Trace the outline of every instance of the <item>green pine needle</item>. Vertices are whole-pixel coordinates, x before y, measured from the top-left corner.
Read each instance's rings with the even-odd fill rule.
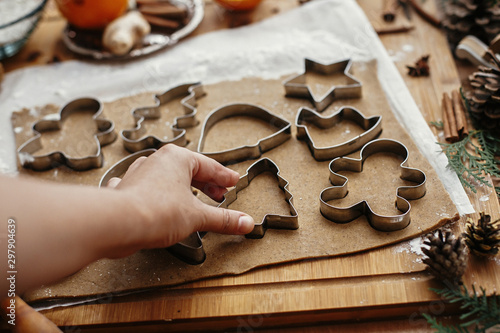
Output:
[[[448,166],[457,173],[459,179],[463,186],[470,189],[475,193],[477,192],[475,188],[465,177],[471,177],[480,183],[485,184],[491,187],[490,183],[486,179],[485,175],[488,174],[495,177],[500,177],[500,160],[496,159],[496,156],[500,155],[500,139],[495,137],[490,132],[483,130],[472,131],[472,132],[462,140],[451,144],[443,143],[438,143],[442,148],[447,157],[449,162]],[[478,144],[472,141],[473,138],[477,139]],[[500,192],[498,188],[495,189],[500,197]]]
[[[429,124],[437,128],[438,129],[443,129],[444,127],[443,121],[430,121]]]
[[[500,332],[500,295],[493,294],[492,296],[488,297],[485,289],[481,287],[481,295],[477,293],[474,286],[472,286],[473,294],[469,296],[469,292],[464,285],[458,289],[453,288],[435,289],[430,289],[443,297],[450,303],[461,303],[460,309],[465,312],[458,318],[462,321],[467,321],[458,325],[448,327],[441,324],[433,317],[427,314],[423,314],[429,324],[440,333],[462,333],[469,332],[468,327],[474,327],[474,332],[485,332],[492,327],[496,330],[492,332]]]
[[[469,332],[466,330],[459,326],[446,326],[438,322],[437,322],[436,318],[424,313],[423,316],[431,326],[432,328],[436,330],[436,332],[443,333],[464,333]]]

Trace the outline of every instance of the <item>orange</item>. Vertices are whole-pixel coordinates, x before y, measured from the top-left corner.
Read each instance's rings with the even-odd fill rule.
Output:
[[[77,27],[85,29],[102,29],[110,22],[124,13],[128,7],[128,0],[56,0],[57,5],[63,16],[67,19],[69,23]]]
[[[231,10],[240,11],[251,10],[255,8],[261,1],[262,0],[216,0],[219,4],[227,9]]]

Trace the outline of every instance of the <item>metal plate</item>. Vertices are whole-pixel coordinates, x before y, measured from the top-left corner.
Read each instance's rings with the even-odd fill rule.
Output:
[[[171,0],[172,3],[186,6],[188,8],[189,22],[182,28],[170,34],[164,33],[158,29],[152,29],[152,32],[144,37],[140,46],[132,49],[128,54],[120,56],[115,55],[101,48],[99,43],[92,43],[92,40],[100,40],[101,32],[81,31],[67,25],[63,32],[62,39],[67,48],[78,54],[100,60],[125,60],[139,57],[153,53],[164,48],[175,44],[181,39],[193,32],[197,28],[204,16],[204,9],[203,0]]]

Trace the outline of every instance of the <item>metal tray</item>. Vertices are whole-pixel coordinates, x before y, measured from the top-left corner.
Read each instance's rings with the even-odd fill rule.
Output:
[[[204,9],[203,0],[171,0],[172,3],[187,6],[189,21],[186,25],[172,33],[168,33],[158,29],[153,29],[152,32],[144,37],[140,46],[134,47],[128,54],[120,56],[115,55],[103,49],[100,45],[100,41],[102,32],[95,32],[84,30],[79,30],[69,25],[64,29],[62,39],[67,48],[78,54],[99,60],[114,59],[125,60],[150,54],[166,47],[173,45],[196,29],[204,17]]]

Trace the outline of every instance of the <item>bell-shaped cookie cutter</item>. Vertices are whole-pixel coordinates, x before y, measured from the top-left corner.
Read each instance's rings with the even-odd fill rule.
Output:
[[[65,165],[73,170],[80,171],[101,167],[103,163],[103,158],[101,146],[114,142],[116,135],[113,122],[105,119],[99,118],[103,110],[101,102],[96,99],[87,97],[74,100],[70,102],[60,109],[59,113],[57,118],[49,118],[50,115],[34,123],[32,129],[35,135],[19,147],[17,151],[20,162],[23,167],[39,171],[47,170],[55,167],[59,165]],[[95,154],[83,157],[74,157],[68,156],[62,151],[56,151],[43,155],[37,156],[33,155],[42,148],[41,135],[42,132],[53,131],[61,129],[65,120],[72,114],[80,112],[87,112],[94,111],[93,119],[97,126],[97,132],[94,137],[96,143],[97,149]]]
[[[400,230],[406,227],[410,222],[410,214],[411,206],[408,200],[413,200],[418,199],[424,196],[426,192],[426,174],[420,170],[408,167],[408,161],[409,153],[406,147],[401,143],[397,141],[389,139],[377,139],[366,144],[361,150],[360,155],[360,159],[356,159],[347,157],[340,157],[331,161],[329,166],[330,172],[330,181],[333,186],[323,190],[320,195],[320,211],[325,218],[337,223],[347,223],[363,215],[365,215],[373,228],[380,231],[391,231]],[[348,191],[347,185],[349,180],[336,172],[343,170],[358,172],[362,171],[364,162],[367,157],[380,152],[388,152],[396,154],[402,157],[404,161],[400,164],[401,170],[401,179],[417,183],[415,186],[402,186],[397,188],[396,199],[396,207],[402,214],[390,216],[381,215],[374,213],[366,201],[359,202],[352,206],[344,208],[338,207],[328,204],[328,201],[343,198],[347,195]]]
[[[334,101],[343,98],[360,98],[362,94],[362,83],[349,73],[352,63],[350,59],[340,61],[329,64],[324,64],[305,58],[305,72],[301,74],[284,81],[285,96],[292,97],[306,98],[310,100],[315,108],[320,112],[325,110]],[[324,95],[319,98],[315,98],[306,81],[306,75],[311,72],[315,72],[324,75],[331,75],[335,73],[342,73],[346,78],[347,84],[335,86],[334,84]]]
[[[288,121],[273,114],[267,110],[256,105],[241,103],[236,103],[223,106],[211,112],[207,117],[204,122],[198,147],[198,152],[214,159],[220,163],[227,164],[235,163],[249,159],[255,159],[260,157],[263,153],[272,149],[280,145],[291,137],[291,125]],[[222,151],[214,152],[203,152],[206,137],[211,128],[218,122],[224,119],[237,116],[246,116],[260,119],[277,128],[278,130],[272,134],[260,140],[254,145],[248,145]]]
[[[206,233],[204,232],[194,232],[185,239],[167,248],[170,253],[179,259],[191,265],[197,265],[203,263],[207,257],[203,247],[202,238]],[[109,168],[102,177],[99,183],[99,187],[106,187],[110,179],[114,177],[121,177],[137,159],[141,157],[147,157],[156,151],[156,149],[146,149],[132,154],[122,159]]]
[[[136,122],[136,127],[133,129],[120,131],[124,146],[129,152],[135,152],[150,148],[159,148],[164,145],[171,143],[181,146],[187,146],[186,132],[185,128],[193,127],[198,124],[196,117],[197,110],[196,108],[197,104],[196,100],[205,95],[203,87],[200,83],[189,83],[174,87],[159,95],[155,95],[156,105],[152,106],[136,108],[131,112]],[[147,135],[146,129],[141,124],[147,119],[157,119],[161,117],[161,106],[183,95],[188,95],[180,101],[186,114],[176,118],[170,127],[175,137],[167,140],[163,140],[153,135]]]
[[[247,238],[263,238],[268,228],[281,229],[289,229],[294,230],[299,228],[298,217],[297,211],[293,204],[293,196],[288,189],[289,182],[282,177],[281,177],[279,168],[273,161],[268,158],[262,158],[250,166],[247,170],[246,174],[240,178],[234,188],[224,194],[224,199],[219,205],[219,207],[226,208],[237,199],[237,195],[242,189],[246,188],[255,177],[265,172],[269,172],[273,173],[278,181],[279,187],[285,194],[285,199],[289,205],[291,215],[266,214],[261,222],[255,224],[253,231],[246,235]]]
[[[314,158],[319,161],[327,160],[346,155],[359,149],[364,145],[378,136],[382,130],[382,116],[374,116],[367,118],[360,112],[354,108],[350,107],[343,107],[338,111],[330,116],[324,117],[315,111],[305,107],[301,107],[297,114],[295,124],[297,128],[297,138],[306,142]],[[322,129],[332,128],[344,120],[349,120],[354,122],[362,128],[365,132],[345,142],[339,144],[326,147],[317,147],[314,142],[305,123],[310,123]]]

